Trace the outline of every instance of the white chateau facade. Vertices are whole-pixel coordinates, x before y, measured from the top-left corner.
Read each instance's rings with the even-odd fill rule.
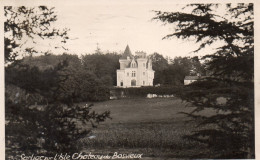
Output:
[[[127,46],[122,56],[119,60],[120,65],[120,69],[117,70],[117,86],[126,88],[127,87],[134,87],[149,86],[153,86],[154,72],[152,69],[152,61],[146,57],[146,53],[144,52],[135,52],[135,56],[133,56],[128,45]]]

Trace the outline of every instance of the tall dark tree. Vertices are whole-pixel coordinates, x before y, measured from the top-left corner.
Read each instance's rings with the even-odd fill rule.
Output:
[[[163,57],[163,55],[159,55],[161,54],[154,52],[156,53],[154,53],[148,57],[151,58],[152,62],[152,64],[153,70],[160,71],[166,69],[168,67],[168,63],[166,58]]]
[[[104,85],[109,86],[115,86],[116,84],[117,79],[116,78],[116,71],[119,67],[119,57],[121,56],[115,53],[109,53],[103,54],[96,52],[98,53],[87,55],[82,56],[82,62],[84,67],[95,74],[101,81]]]
[[[175,37],[184,39],[195,38],[197,43],[200,43],[200,47],[194,52],[197,52],[206,46],[214,44],[216,42],[223,42],[221,46],[212,54],[204,57],[207,61],[207,68],[210,73],[211,77],[203,81],[191,85],[191,90],[180,95],[180,97],[194,105],[197,108],[191,113],[186,114],[200,121],[200,126],[205,126],[193,134],[186,137],[206,144],[214,151],[206,158],[254,158],[254,86],[253,82],[254,72],[254,27],[253,4],[242,4],[194,4],[186,6],[190,12],[167,12],[155,11],[157,17],[153,18],[175,27],[175,32],[168,35],[163,38],[168,38]],[[220,111],[211,116],[201,116],[195,113],[209,108]]]
[[[6,159],[19,159],[21,154],[36,154],[53,156],[57,153],[70,153],[80,150],[80,145],[76,144],[79,139],[87,135],[90,131],[92,126],[95,127],[98,123],[104,121],[109,115],[109,111],[99,114],[91,110],[92,105],[73,105],[73,97],[64,89],[64,83],[68,80],[69,76],[65,71],[68,66],[68,61],[64,60],[57,63],[46,54],[45,61],[51,60],[57,64],[50,67],[44,66],[40,68],[31,64],[25,64],[18,60],[20,53],[25,53],[31,56],[36,53],[37,48],[29,46],[22,50],[18,51],[27,42],[23,39],[35,41],[38,38],[48,39],[57,38],[61,39],[60,46],[68,40],[67,29],[61,30],[53,28],[53,24],[57,19],[54,9],[45,6],[33,7],[14,7],[8,6],[4,8],[5,14],[5,22],[4,26],[5,30],[5,60],[6,64],[5,71],[5,125]],[[88,86],[96,86],[92,80]]]
[[[152,65],[153,69],[155,72],[154,78],[154,82],[155,86],[157,84],[163,84],[165,83],[163,70],[167,69],[168,67],[168,63],[166,59],[161,55],[160,54],[155,52],[156,53],[153,53],[150,57],[152,61]]]
[[[205,67],[202,65],[197,56],[190,58],[192,57],[175,57],[174,59],[170,59],[168,64],[168,60],[166,59],[161,55],[157,53],[155,53],[150,56],[152,60],[153,65],[153,69],[155,72],[154,80],[154,84],[169,85],[183,85],[183,81],[185,77],[186,76],[193,75],[197,75],[198,73],[201,75],[205,75]]]
[[[195,56],[190,59],[192,64],[191,73],[191,75],[196,75],[200,74],[198,75],[204,75],[205,77],[206,73],[206,68],[205,64],[200,62],[200,60],[198,56]]]

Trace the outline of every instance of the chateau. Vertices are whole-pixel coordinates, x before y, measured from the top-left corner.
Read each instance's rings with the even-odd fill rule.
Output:
[[[135,56],[133,56],[128,45],[127,46],[122,56],[119,60],[120,65],[120,69],[117,70],[117,86],[120,87],[134,87],[149,86],[153,86],[154,72],[152,69],[152,61],[146,57],[146,53],[144,52],[135,52]]]

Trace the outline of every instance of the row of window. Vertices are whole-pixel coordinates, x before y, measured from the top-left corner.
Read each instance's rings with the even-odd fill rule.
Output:
[[[136,63],[132,63],[131,65],[133,69],[134,68],[136,67]],[[147,64],[143,63],[143,67],[147,66],[145,65]]]
[[[136,86],[136,80],[131,80],[131,86]],[[121,86],[123,86],[123,82],[121,80],[120,85]],[[143,85],[145,85],[145,81],[143,81]]]
[[[132,77],[135,77],[136,76],[136,72],[134,71],[132,71]],[[127,72],[127,76],[129,76],[129,72]],[[143,72],[143,75],[145,75],[145,72]]]
[[[134,71],[132,71],[132,77],[135,77],[136,76],[136,72]],[[129,72],[127,72],[127,76],[129,76]]]

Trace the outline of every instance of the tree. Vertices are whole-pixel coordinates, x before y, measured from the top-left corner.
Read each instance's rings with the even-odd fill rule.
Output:
[[[66,76],[59,71],[67,64],[61,64],[56,67],[41,72],[36,66],[31,68],[26,65],[17,69],[8,68],[8,75],[6,76],[7,90],[11,85],[15,85],[16,89],[18,86],[24,93],[20,92],[16,92],[16,96],[12,96],[8,90],[6,93],[6,133],[6,152],[8,157],[11,158],[11,156],[23,154],[39,154],[48,156],[52,156],[56,153],[60,153],[64,152],[71,153],[75,152],[81,149],[77,141],[87,135],[91,130],[91,125],[95,126],[100,122],[104,121],[109,115],[109,111],[99,114],[91,110],[93,104],[85,105],[74,105],[74,98],[71,93],[66,91],[63,83],[66,82]],[[10,97],[16,97],[13,99]],[[89,88],[93,90],[92,87]]]
[[[67,60],[58,61],[53,57],[46,53],[44,59],[44,64],[52,60],[53,65],[49,67],[43,65],[40,67],[31,63],[32,55],[36,53],[36,49],[29,46],[21,51],[17,51],[27,42],[23,42],[24,39],[33,41],[39,38],[48,39],[57,38],[61,38],[61,44],[66,42],[68,38],[67,33],[67,29],[61,30],[53,28],[53,24],[57,19],[54,9],[43,6],[35,7],[8,7],[4,7],[5,13],[5,60],[6,64],[5,69],[5,115],[6,125],[5,130],[6,154],[6,158],[11,159],[15,159],[21,154],[37,154],[49,156],[54,156],[55,153],[74,152],[80,150],[80,145],[76,144],[79,139],[87,135],[90,131],[91,127],[95,127],[98,123],[103,121],[109,117],[109,112],[97,113],[91,110],[93,104],[83,105],[75,105],[73,96],[68,92],[64,92],[66,88],[64,84],[68,79],[70,75],[65,72],[69,64]],[[30,55],[29,64],[23,63],[23,61],[18,59],[21,52]],[[77,56],[76,59],[72,57],[73,61],[77,61]],[[96,85],[92,84],[91,89]]]
[[[183,81],[185,77],[186,76],[193,75],[197,75],[198,73],[201,75],[205,75],[205,69],[203,65],[199,61],[198,57],[175,57],[174,59],[168,60],[171,62],[167,63],[169,62],[161,55],[157,53],[154,53],[154,54],[150,56],[152,60],[153,66],[153,70],[155,71],[154,84],[171,85],[183,85]]]
[[[154,53],[148,57],[151,58],[152,62],[153,70],[160,71],[165,69],[169,66],[168,65],[167,59],[165,59],[162,54],[161,56],[160,54],[155,52],[156,53]]]
[[[29,46],[23,47],[30,39],[35,44],[37,38],[46,39],[55,39],[59,38],[61,43],[65,43],[69,39],[68,34],[69,29],[65,28],[61,30],[53,27],[54,22],[57,20],[57,16],[55,12],[54,8],[49,8],[45,6],[33,7],[27,7],[23,6],[19,7],[6,6],[4,7],[5,17],[4,27],[5,35],[5,61],[6,63],[15,61],[17,58],[21,58],[22,54],[23,53],[31,55],[37,53],[37,49]],[[23,50],[17,50],[22,49]]]
[[[193,84],[188,91],[184,91],[178,96],[194,105],[197,108],[191,113],[185,113],[200,122],[200,125],[205,127],[185,137],[207,144],[212,150],[212,155],[207,155],[214,158],[254,158],[254,86],[253,82],[254,70],[254,49],[253,4],[242,4],[228,4],[224,5],[218,4],[192,4],[185,7],[189,9],[188,13],[182,12],[167,12],[155,11],[156,15],[154,19],[159,20],[167,24],[172,24],[175,28],[175,32],[168,35],[163,38],[168,38],[175,37],[184,39],[195,38],[196,42],[201,44],[195,52],[199,51],[207,45],[211,46],[213,43],[221,41],[223,45],[218,48],[215,53],[203,57],[207,62],[207,70],[211,73],[211,77]],[[209,108],[213,109],[219,112],[211,116],[205,116],[194,114],[198,112]],[[219,14],[218,9],[226,11]]]
[[[87,68],[81,64],[81,59],[79,59],[77,55],[71,55],[67,54],[59,55],[46,55],[34,57],[25,57],[19,62],[22,64],[9,65],[6,69],[7,74],[6,77],[6,81],[10,80],[14,81],[12,83],[20,87],[24,86],[28,86],[27,90],[34,90],[40,87],[41,95],[50,96],[53,96],[48,92],[52,91],[49,88],[59,84],[54,83],[54,78],[61,79],[60,86],[59,90],[55,90],[61,95],[67,94],[66,95],[65,99],[73,100],[73,102],[100,101],[109,99],[109,92],[108,85],[102,80],[106,80],[106,76],[103,76],[102,79],[97,77],[94,73]],[[57,74],[53,74],[53,71],[60,62],[64,63],[64,65],[66,61],[67,64],[59,70]],[[109,75],[106,81],[110,84],[112,83]],[[66,79],[63,78],[66,77]]]
[[[204,64],[200,62],[199,58],[197,57],[199,56],[195,56],[191,58],[192,67],[191,71],[192,73],[190,74],[194,75],[198,75],[196,74],[204,75],[205,77],[206,73],[206,69]]]
[[[105,86],[111,86],[116,85],[116,80],[117,82],[116,75],[116,71],[119,67],[119,59],[120,55],[113,53],[102,54],[97,52],[97,53],[89,55],[86,55],[82,56],[82,61],[84,68],[86,68],[90,71],[94,73],[101,81]]]
[[[93,105],[73,105],[74,97],[71,96],[70,92],[64,92],[64,78],[68,75],[63,75],[60,71],[64,64],[41,72],[36,66],[31,68],[27,65],[14,69],[9,66],[7,70],[6,81],[7,84],[6,89],[13,85],[17,88],[19,87],[24,93],[20,91],[15,93],[17,96],[13,99],[10,97],[14,97],[6,90],[6,140],[7,156],[23,154],[43,154],[52,156],[56,153],[61,152],[74,152],[81,148],[77,144],[77,140],[87,135],[91,130],[91,125],[97,123],[104,121],[105,118],[109,116],[109,112],[98,114],[91,110]],[[84,125],[89,126],[87,129]]]
[[[155,72],[154,79],[154,84],[164,84],[164,77],[163,70],[164,70],[168,67],[168,63],[166,59],[161,55],[160,54],[155,52],[151,55],[150,56],[150,57],[152,61],[152,67]]]

